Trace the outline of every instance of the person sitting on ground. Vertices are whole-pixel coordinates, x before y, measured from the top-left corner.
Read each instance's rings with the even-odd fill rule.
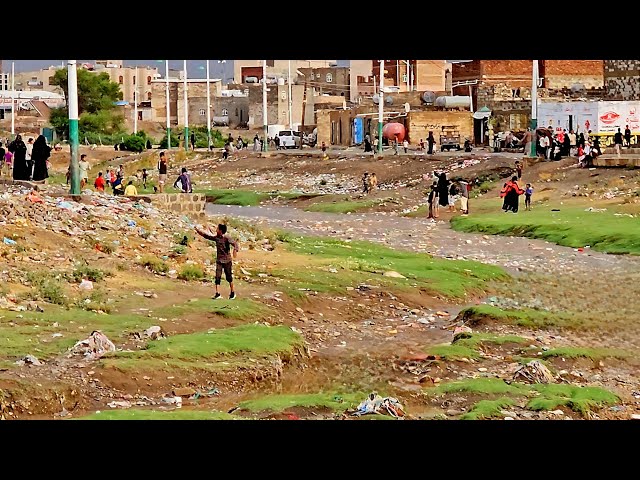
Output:
[[[363,193],[366,194],[369,192],[369,173],[365,171],[362,177],[363,189]]]
[[[132,180],[130,180],[127,185],[125,189],[124,194],[126,196],[136,196],[138,195],[137,190]]]
[[[27,195],[26,200],[30,201],[32,203],[44,203],[44,200],[40,197],[39,193],[39,189],[37,185],[34,185],[32,189]]]
[[[100,192],[104,192],[106,183],[104,178],[103,176],[103,172],[99,172],[94,182],[94,188],[96,188],[96,190]]]
[[[184,166],[181,170],[181,173],[174,183],[174,188],[181,190],[182,193],[192,193],[192,184],[190,176],[187,171],[187,170]]]

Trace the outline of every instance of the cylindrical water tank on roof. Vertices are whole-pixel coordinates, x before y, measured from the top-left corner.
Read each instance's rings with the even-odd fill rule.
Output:
[[[400,123],[396,122],[389,122],[383,126],[382,133],[384,138],[386,138],[390,141],[394,139],[396,134],[398,137],[398,141],[401,142],[404,140],[406,132],[404,125]]]
[[[439,107],[450,108],[459,108],[470,107],[471,101],[471,96],[440,96],[435,99],[435,105]]]

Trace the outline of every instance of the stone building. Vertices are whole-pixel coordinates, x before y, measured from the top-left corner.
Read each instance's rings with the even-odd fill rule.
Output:
[[[640,99],[640,60],[604,60],[604,80],[607,91],[607,96],[609,99],[626,100],[636,100]]]

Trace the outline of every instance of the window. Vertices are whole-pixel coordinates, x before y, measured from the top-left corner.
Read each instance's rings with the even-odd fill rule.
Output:
[[[199,111],[199,115],[201,116],[205,116],[206,113],[205,109],[200,109]]]
[[[222,111],[222,116],[228,116],[228,114],[229,114],[227,109],[225,108],[223,108]]]
[[[316,79],[320,79],[321,75],[322,74],[318,73],[316,75]]]
[[[133,78],[133,85],[137,84],[136,83],[136,77],[135,75],[131,78]]]
[[[402,81],[403,83],[407,83],[408,79],[408,77],[406,73],[403,73],[402,76]]]
[[[238,110],[238,108],[236,108],[235,111],[235,116],[237,117],[239,113]]]
[[[119,84],[123,84],[124,82],[123,76],[119,76]]]
[[[523,114],[510,114],[509,119],[509,129],[513,131],[514,130],[525,130],[527,127],[527,116]]]
[[[148,101],[151,101],[152,99],[152,94],[153,93],[149,92],[147,94]]]
[[[152,80],[152,78],[153,77],[149,76],[147,78],[147,84],[150,85]]]
[[[332,73],[327,73],[326,76],[326,81],[327,83],[331,83],[333,79],[332,77]]]

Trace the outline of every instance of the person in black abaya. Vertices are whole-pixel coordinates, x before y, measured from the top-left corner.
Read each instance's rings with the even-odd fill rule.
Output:
[[[441,172],[438,176],[438,180],[437,185],[438,193],[439,205],[446,207],[449,205],[449,186],[450,182],[447,178],[445,172]]]
[[[42,181],[49,177],[48,176],[47,161],[51,153],[51,147],[47,144],[46,139],[42,134],[34,142],[32,154],[32,160],[34,164],[33,175],[33,181]]]
[[[18,134],[14,140],[7,147],[10,152],[14,154],[13,161],[13,180],[23,180],[27,181],[30,180],[30,172],[26,160],[27,147],[22,139],[21,135]]]

